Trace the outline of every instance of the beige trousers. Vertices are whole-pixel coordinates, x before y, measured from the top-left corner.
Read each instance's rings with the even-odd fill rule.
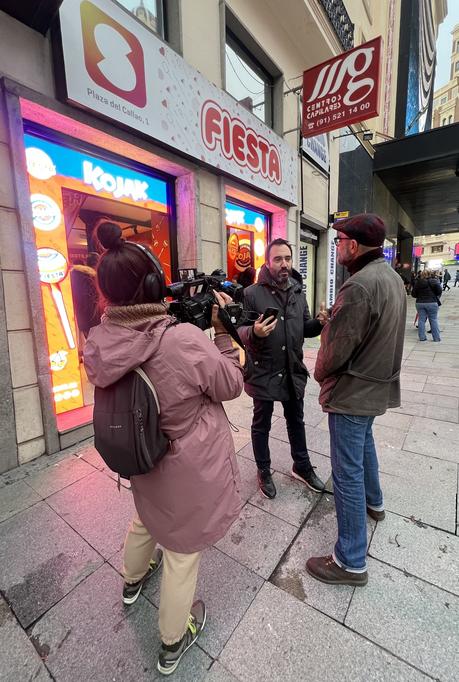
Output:
[[[188,618],[193,601],[195,592],[201,553],[185,554],[174,552],[164,548],[159,611],[159,629],[162,642],[168,645],[176,643],[182,638],[186,631]],[[124,547],[124,559],[123,574],[126,582],[133,583],[141,579],[148,570],[150,559],[154,557],[156,543],[136,514],[126,536]]]

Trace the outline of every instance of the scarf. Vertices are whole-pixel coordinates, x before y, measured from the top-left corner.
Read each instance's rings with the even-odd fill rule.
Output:
[[[116,324],[127,327],[135,327],[140,324],[150,321],[152,317],[169,317],[168,312],[168,307],[167,303],[146,303],[142,304],[125,306],[107,306],[104,313],[104,317],[110,321]]]
[[[350,275],[353,275],[359,271],[368,264],[373,261],[379,258],[384,257],[383,247],[379,247],[371,250],[363,254],[358,257],[347,266]]]

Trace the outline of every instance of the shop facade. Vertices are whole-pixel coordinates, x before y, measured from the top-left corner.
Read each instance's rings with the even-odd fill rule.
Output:
[[[22,83],[20,76],[1,80],[1,128],[2,170],[6,178],[1,199],[2,341],[6,350],[1,390],[4,400],[0,470],[4,470],[73,445],[92,435],[92,391],[81,361],[86,332],[82,310],[89,303],[79,295],[78,278],[82,274],[90,278],[89,256],[99,253],[94,231],[103,217],[118,222],[126,239],[148,245],[162,261],[168,282],[177,281],[179,268],[208,272],[222,267],[233,280],[248,267],[261,268],[268,239],[280,236],[295,241],[298,157],[295,149],[218,87],[212,84],[169,47],[110,0],[65,1],[60,9],[60,29],[53,32],[45,73],[46,87],[35,89]],[[100,46],[100,24],[116,32],[138,55],[123,82],[109,68],[100,70],[93,51]],[[48,76],[53,55],[55,80]]]

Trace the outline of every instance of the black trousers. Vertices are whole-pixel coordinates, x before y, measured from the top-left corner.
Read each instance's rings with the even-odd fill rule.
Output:
[[[308,473],[312,467],[307,449],[304,422],[304,403],[302,399],[293,398],[282,402],[286,423],[292,458],[297,468]],[[271,464],[269,445],[269,436],[274,405],[273,401],[260,400],[253,398],[253,417],[251,429],[252,443],[256,464],[259,469],[269,469]]]

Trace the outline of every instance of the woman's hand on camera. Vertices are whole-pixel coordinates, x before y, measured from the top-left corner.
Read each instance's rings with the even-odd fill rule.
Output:
[[[228,333],[221,321],[218,317],[218,311],[219,307],[224,308],[228,303],[232,303],[232,298],[228,295],[222,292],[218,292],[214,290],[214,294],[217,301],[218,301],[218,305],[213,305],[212,310],[212,316],[211,320],[215,333]]]
[[[270,335],[275,328],[277,324],[277,320],[272,316],[268,317],[264,322],[262,313],[254,323],[253,328],[253,332],[257,338],[265,338]]]

